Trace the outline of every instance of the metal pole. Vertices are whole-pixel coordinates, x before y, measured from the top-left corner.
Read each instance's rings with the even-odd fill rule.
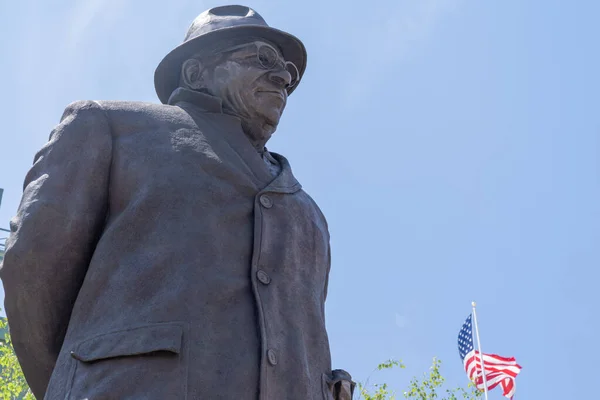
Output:
[[[481,364],[483,380],[485,396],[485,399],[488,400],[488,393],[486,376],[485,371],[485,367],[482,352],[480,341],[479,332],[477,321],[476,312],[476,303],[472,302],[473,315],[474,319],[475,328],[480,360]]]

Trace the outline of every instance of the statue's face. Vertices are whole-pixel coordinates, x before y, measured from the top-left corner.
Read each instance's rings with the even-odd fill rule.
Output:
[[[273,46],[262,41],[258,41],[249,44],[237,46],[223,51],[224,60],[214,68],[213,74],[214,94],[223,100],[224,106],[241,115],[254,116],[264,118],[267,124],[276,127],[285,107],[287,100],[287,93],[286,89],[292,81],[292,74],[286,68],[285,61],[279,51]]]
[[[287,88],[291,85],[295,84],[298,78],[298,70],[293,64],[285,61],[280,51],[274,46],[263,41],[254,42],[227,48],[218,53],[214,65],[205,65],[198,67],[204,71],[201,75],[201,87],[222,100],[225,112],[238,116],[242,121],[243,128],[253,141],[266,143],[276,129],[287,102]]]

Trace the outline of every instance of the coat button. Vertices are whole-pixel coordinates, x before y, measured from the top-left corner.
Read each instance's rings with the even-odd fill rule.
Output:
[[[266,208],[270,208],[273,206],[273,202],[270,197],[269,197],[266,195],[262,195],[260,198],[260,203]]]
[[[269,349],[267,353],[269,362],[272,365],[276,365],[277,363],[277,359],[275,351],[273,349]]]
[[[271,279],[268,274],[264,271],[262,270],[258,270],[257,273],[257,277],[260,282],[266,285],[267,285],[270,283]]]

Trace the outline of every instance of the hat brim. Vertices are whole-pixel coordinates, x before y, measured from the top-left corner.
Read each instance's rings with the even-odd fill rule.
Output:
[[[271,42],[279,47],[285,60],[293,62],[298,69],[299,73],[298,83],[292,87],[288,89],[288,95],[292,93],[298,85],[305,71],[307,55],[303,43],[293,35],[271,27],[259,25],[241,25],[215,30],[184,42],[166,55],[155,70],[154,79],[156,93],[162,103],[166,104],[173,91],[179,86],[181,67],[185,61],[202,50],[202,48],[215,43],[216,40],[241,37],[245,36],[263,38]]]

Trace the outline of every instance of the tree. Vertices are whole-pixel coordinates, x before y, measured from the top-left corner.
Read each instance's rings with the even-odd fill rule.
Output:
[[[5,318],[0,318],[0,336],[3,335],[0,339],[0,400],[36,400],[29,388],[23,374],[19,363],[11,343],[10,335],[7,322]]]
[[[479,399],[482,395],[482,391],[478,390],[471,382],[467,388],[445,389],[445,391],[442,387],[446,379],[440,374],[441,361],[433,357],[432,365],[428,373],[425,373],[421,380],[415,377],[410,382],[409,388],[401,394],[405,399],[422,400],[430,400],[434,399],[447,400],[457,400],[459,399],[470,400]],[[358,398],[366,400],[393,400],[397,399],[396,394],[391,392],[387,384],[374,384],[372,389],[374,393],[369,392],[368,378],[364,384],[358,382]],[[401,368],[405,368],[404,364],[400,361],[396,360],[389,360],[378,365],[374,372],[386,369]]]

